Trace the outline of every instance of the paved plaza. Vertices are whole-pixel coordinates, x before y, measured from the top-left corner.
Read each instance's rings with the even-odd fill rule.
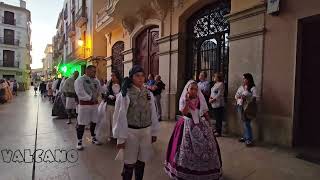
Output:
[[[38,96],[34,96],[32,91],[22,93],[9,104],[0,105],[0,148],[1,152],[0,165],[0,180],[31,180],[33,173],[36,180],[121,180],[120,174],[122,167],[121,162],[114,160],[117,153],[114,143],[104,144],[100,146],[91,145],[89,131],[87,131],[84,140],[85,150],[80,152],[75,151],[76,138],[75,127],[75,119],[72,125],[66,125],[65,120],[53,119],[51,116],[51,109],[52,105],[46,99],[42,99]],[[248,148],[238,142],[236,138],[224,137],[218,139],[220,144],[222,155],[224,174],[225,180],[316,180],[320,179],[320,166],[295,158],[296,154],[292,150],[269,146],[259,146]],[[148,163],[144,180],[169,180],[163,170],[166,148],[175,122],[161,122],[162,129],[160,137],[154,147],[156,151],[156,156],[153,161]],[[68,157],[66,162],[43,162],[52,151],[53,156],[56,150],[64,150],[68,152]],[[35,163],[35,167],[32,162],[19,162],[22,156],[24,161],[28,161],[28,148],[32,154],[36,145],[40,156],[42,156],[42,162]]]

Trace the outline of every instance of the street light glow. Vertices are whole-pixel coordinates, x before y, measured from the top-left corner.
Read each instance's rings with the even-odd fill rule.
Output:
[[[62,69],[62,70],[65,74],[67,71],[67,66],[63,66]]]
[[[84,43],[85,42],[81,39],[79,39],[78,42],[78,46],[82,47]]]

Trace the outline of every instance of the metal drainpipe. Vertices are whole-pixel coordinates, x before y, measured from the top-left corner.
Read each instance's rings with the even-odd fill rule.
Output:
[[[169,41],[169,86],[168,95],[169,93],[168,102],[168,117],[170,121],[171,109],[171,66],[172,56],[171,52],[172,48],[172,25],[173,9],[173,0],[171,0],[170,3],[170,25],[169,32],[170,30]]]

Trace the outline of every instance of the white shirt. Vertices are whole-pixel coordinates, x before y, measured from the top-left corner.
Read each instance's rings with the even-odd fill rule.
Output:
[[[243,85],[239,87],[236,93],[235,98],[237,102],[237,106],[238,105],[242,106],[243,104],[243,99],[239,98],[242,96],[245,96],[246,98],[257,97],[256,87],[252,87],[250,91],[246,90],[244,86]]]
[[[77,78],[77,80],[76,80],[74,85],[75,87],[75,91],[77,95],[79,100],[86,101],[91,101],[94,95],[93,95],[94,94],[88,94],[85,89],[84,86],[84,81],[86,80],[83,75],[82,77]],[[96,94],[95,95],[96,96],[98,97],[100,95],[101,91],[101,86],[99,81],[95,79],[94,80],[98,85]]]
[[[211,93],[210,97],[216,100],[212,103],[211,104],[212,108],[216,108],[223,107],[225,106],[224,97],[224,92],[225,90],[223,82],[219,82],[215,83],[213,87],[211,89]]]
[[[198,87],[200,88],[201,92],[206,93],[208,93],[209,95],[210,91],[210,82],[208,81],[201,81],[199,82],[198,83]]]

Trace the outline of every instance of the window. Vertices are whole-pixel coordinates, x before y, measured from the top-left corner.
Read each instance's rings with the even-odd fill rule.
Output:
[[[14,60],[15,52],[13,51],[7,50],[3,50],[3,67],[14,67]]]
[[[14,13],[9,11],[4,11],[4,16],[3,20],[2,20],[4,24],[16,25],[15,24]]]
[[[14,30],[8,29],[4,29],[4,44],[14,45]]]

